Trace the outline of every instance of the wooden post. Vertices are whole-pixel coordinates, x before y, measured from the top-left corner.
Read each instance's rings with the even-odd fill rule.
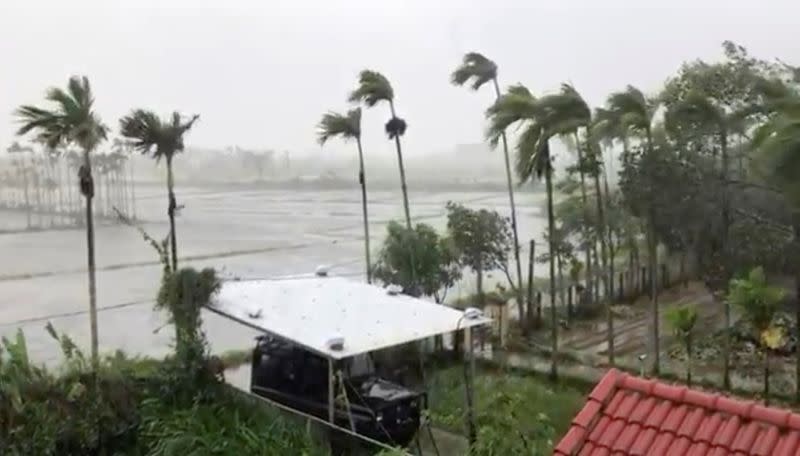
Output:
[[[619,280],[619,290],[618,299],[620,302],[624,300],[624,294],[625,296],[624,289],[624,274],[625,273],[621,272],[618,274]]]
[[[537,291],[536,294],[536,305],[537,321],[541,323],[542,313],[542,295],[541,291]]]
[[[662,281],[661,285],[663,290],[669,286],[668,275],[668,269],[667,264],[663,263],[661,266],[662,274]]]
[[[527,311],[526,324],[530,325],[533,319],[533,292],[534,276],[535,254],[535,240],[531,238],[530,243],[529,254],[528,277],[527,300]]]
[[[474,417],[473,387],[475,375],[475,364],[473,346],[471,338],[471,328],[469,327],[464,329],[468,347],[465,353],[467,358],[465,361],[464,368],[466,372],[465,379],[466,406],[467,410],[466,419],[467,434],[469,438],[470,446],[476,442],[477,434]]]

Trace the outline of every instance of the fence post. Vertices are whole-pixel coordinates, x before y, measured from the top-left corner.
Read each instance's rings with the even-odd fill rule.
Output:
[[[624,300],[624,272],[619,272],[618,275],[619,279],[618,281],[619,285],[618,300],[620,302]]]

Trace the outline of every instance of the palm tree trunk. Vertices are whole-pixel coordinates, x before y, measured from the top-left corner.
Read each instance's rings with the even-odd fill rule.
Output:
[[[796,271],[795,284],[795,289],[796,295],[795,299],[796,319],[796,330],[800,332],[800,270]],[[796,354],[796,374],[795,397],[795,402],[800,402],[800,350],[798,350]],[[800,243],[800,213],[796,212],[793,216],[793,227],[795,243]]]
[[[93,213],[93,209],[92,200],[94,196],[94,186],[92,180],[90,152],[87,148],[84,152],[83,162],[85,169],[85,175],[81,177],[81,187],[85,190],[84,194],[86,205],[85,213],[86,217],[87,249],[87,256],[89,283],[90,313],[91,351],[93,369],[96,371],[99,366],[99,345],[97,319],[96,292],[95,238],[94,234]]]
[[[608,270],[607,245],[605,214],[599,176],[599,169],[595,169],[593,173],[596,196],[596,204],[597,208],[599,237],[601,246],[601,259],[603,271],[601,277],[603,281],[605,294],[607,321],[607,329],[608,351],[609,363],[612,367],[615,364],[614,359],[614,332],[612,306],[613,300],[613,286],[608,283],[613,283],[613,271],[609,282]]]
[[[548,216],[549,250],[550,289],[551,309],[551,362],[550,379],[557,382],[558,376],[558,330],[555,295],[556,291],[555,262],[555,245],[554,241],[555,231],[555,224],[553,204],[552,165],[551,165],[549,144],[545,143],[545,151],[547,158],[547,162],[545,174],[547,198]]]
[[[401,186],[404,208],[407,229],[411,230],[412,226],[406,180],[405,171],[403,160],[401,144],[399,134],[394,137],[397,155],[401,182]],[[393,119],[396,117],[395,109],[392,101],[389,101],[390,108]]]
[[[517,299],[520,317],[524,314],[524,305],[522,287],[522,272],[520,254],[520,247],[513,186],[513,182],[511,170],[507,139],[504,131],[501,135],[504,155],[504,161],[511,214],[511,223],[514,245],[514,251],[517,274]],[[501,93],[497,79],[493,77],[493,83],[497,100],[501,97]],[[527,331],[527,325],[523,328]]]
[[[566,300],[565,298],[565,285],[563,275],[562,255],[559,252],[556,257],[558,276],[559,300],[562,307],[565,303],[565,299],[567,306],[567,318],[571,320],[574,314],[574,311],[571,300]]]
[[[769,352],[767,348],[765,348],[764,353],[764,389],[763,393],[765,404],[767,405],[769,404],[770,384],[770,365]]]
[[[723,130],[720,137],[721,147],[721,159],[722,213],[721,254],[724,283],[727,285],[729,277],[728,269],[728,236],[730,223],[730,210],[729,199],[727,193],[728,165],[728,160],[727,133]],[[726,390],[730,390],[731,386],[730,373],[731,333],[731,313],[730,304],[727,299],[723,299],[725,322],[725,337],[724,358],[723,383]]]
[[[365,173],[363,154],[360,137],[357,137],[356,140],[358,148],[359,166],[359,181],[361,189],[363,218],[365,246],[365,253],[366,271],[367,283],[371,283],[371,276],[370,245],[368,214],[367,203],[368,205],[367,195]]]
[[[592,284],[594,280],[591,257],[591,251],[593,242],[590,241],[588,226],[589,220],[587,196],[585,178],[583,167],[583,153],[581,147],[579,138],[576,131],[574,135],[576,143],[576,147],[578,158],[578,167],[580,179],[581,197],[584,220],[583,233],[586,244],[585,247],[585,259],[586,265],[585,269],[586,275],[586,287],[591,292],[587,295],[594,297],[594,288]],[[592,301],[586,304],[592,305]]]
[[[687,387],[691,387],[692,383],[692,337],[691,332],[686,335],[687,366],[686,379]]]
[[[394,136],[401,182],[401,188],[403,200],[406,226],[410,233],[414,233],[411,219],[408,195],[405,172],[402,153],[401,143],[399,135]],[[416,266],[414,252],[413,248],[409,249],[411,258],[411,271],[412,293],[415,297],[418,293],[417,288],[418,286],[416,278]],[[389,99],[389,104],[392,118],[396,118],[396,112],[393,102]]]
[[[166,160],[167,166],[168,207],[168,214],[170,226],[170,238],[172,262],[171,263],[173,273],[177,273],[178,269],[177,268],[177,244],[175,222],[176,201],[174,193],[174,185],[172,163],[172,157],[168,156]]]
[[[648,240],[648,259],[650,266],[650,272],[649,277],[652,307],[653,329],[653,347],[654,355],[652,371],[654,375],[660,374],[660,349],[659,312],[657,282],[657,269],[658,265],[657,250],[657,243],[655,227],[655,218],[654,209],[651,207],[649,211],[648,218],[647,236]],[[646,131],[648,154],[652,156],[654,152],[651,128],[647,128]]]
[[[481,264],[478,264],[476,271],[476,283],[477,291],[478,305],[483,309],[485,305],[485,295],[483,289],[483,269]]]
[[[658,292],[657,287],[657,267],[658,263],[657,254],[657,243],[653,218],[651,213],[648,225],[648,256],[650,266],[649,279],[650,290],[651,294],[653,335],[653,364],[652,371],[654,375],[658,375],[660,371],[660,337],[659,324],[660,320],[659,315]]]

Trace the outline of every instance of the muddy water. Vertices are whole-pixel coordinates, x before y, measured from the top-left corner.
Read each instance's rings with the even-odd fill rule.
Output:
[[[179,188],[179,204],[185,205],[178,219],[177,232],[181,264],[199,267],[215,267],[227,276],[264,277],[310,273],[320,264],[332,265],[332,273],[363,279],[363,235],[358,191],[310,192],[252,191],[212,192],[197,188]],[[35,359],[50,363],[59,359],[57,347],[43,329],[48,320],[60,331],[68,333],[82,348],[89,345],[85,232],[80,230],[0,234],[0,336],[11,336],[20,328],[25,332],[30,352]],[[100,345],[103,351],[122,349],[130,353],[157,356],[170,350],[171,328],[164,326],[164,316],[153,310],[153,300],[160,275],[155,251],[143,241],[136,230],[126,226],[99,224],[96,235],[98,275],[97,282]],[[460,201],[477,208],[484,207],[508,214],[507,195],[503,193],[438,193],[416,194],[411,192],[412,217],[440,229],[445,228],[444,205],[449,200]],[[157,239],[166,236],[168,229],[165,213],[166,201],[160,188],[138,189],[137,213],[144,229]],[[401,219],[403,212],[399,193],[373,192],[369,202],[373,251],[377,251],[388,220]],[[254,334],[213,315],[206,315],[205,328],[215,351],[249,347]],[[539,243],[546,221],[539,216],[542,195],[519,194],[520,235],[525,246],[532,235]],[[0,213],[0,229],[24,228],[25,216],[19,213]],[[449,293],[454,298],[473,292],[472,279],[468,277]],[[492,287],[503,275],[494,273],[486,287]],[[537,277],[546,271],[538,266]]]

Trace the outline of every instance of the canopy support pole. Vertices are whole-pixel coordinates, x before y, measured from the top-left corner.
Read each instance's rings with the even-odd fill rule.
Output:
[[[474,400],[473,389],[475,374],[475,358],[474,353],[471,326],[464,329],[465,344],[467,345],[465,354],[467,358],[464,365],[464,374],[466,398],[466,424],[470,445],[475,444],[477,437],[477,433],[474,416]]]
[[[328,419],[331,424],[335,423],[334,422],[335,405],[334,402],[335,397],[334,384],[334,363],[333,359],[328,358],[328,388],[329,392],[328,403]]]

